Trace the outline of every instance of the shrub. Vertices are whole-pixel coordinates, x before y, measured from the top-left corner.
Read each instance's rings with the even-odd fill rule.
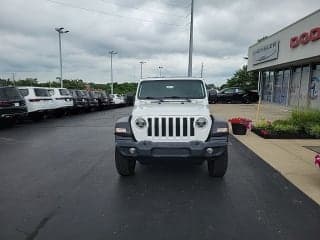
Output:
[[[263,130],[267,133],[287,134],[300,135],[300,134],[304,135],[308,135],[316,138],[320,138],[320,110],[311,110],[307,110],[299,111],[297,110],[293,111],[291,115],[288,119],[284,120],[277,120],[271,123],[270,121],[262,120],[254,124],[254,128],[259,130]]]
[[[277,122],[278,123],[273,123],[272,126],[272,130],[279,133],[288,133],[293,134],[299,132],[299,126],[284,122],[283,123]]]
[[[254,124],[254,127],[258,129],[270,129],[271,127],[271,122],[269,121],[264,120],[260,120],[260,121]]]
[[[292,112],[291,116],[288,120],[293,123],[299,125],[303,125],[307,123],[320,123],[320,111],[318,110],[304,110],[302,111],[296,110]]]
[[[310,135],[317,138],[320,138],[320,124],[315,124],[317,125],[309,126],[306,130],[306,132]]]
[[[276,120],[272,122],[272,125],[285,124],[290,124],[292,123],[288,120]]]

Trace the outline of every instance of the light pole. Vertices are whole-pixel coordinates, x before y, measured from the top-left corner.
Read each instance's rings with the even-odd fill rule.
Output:
[[[161,72],[162,74],[161,70],[163,69],[163,66],[159,66],[158,69],[159,67],[159,74],[161,78],[162,76]]]
[[[15,86],[15,73],[13,71],[12,76],[13,85]]]
[[[116,52],[112,50],[113,51],[109,51],[109,52],[111,59],[111,69],[110,73],[111,83],[111,94],[113,94],[113,60],[112,62],[113,58],[113,54],[114,55],[118,53]]]
[[[62,27],[57,28],[59,27],[55,28],[55,29],[58,33],[59,39],[59,45],[60,61],[60,82],[61,88],[63,88],[63,84],[62,69],[62,57],[61,42],[61,34],[67,33],[69,32],[68,30],[64,30],[64,28]]]
[[[194,0],[191,0],[191,14],[190,31],[189,48],[189,56],[188,73],[188,77],[192,77],[192,63],[193,47],[193,20],[194,4]]]
[[[139,62],[140,64],[140,79],[144,78],[143,77],[143,64],[147,63],[145,61],[141,61]]]
[[[204,63],[202,61],[201,66],[201,78],[203,78],[203,73],[204,67]]]

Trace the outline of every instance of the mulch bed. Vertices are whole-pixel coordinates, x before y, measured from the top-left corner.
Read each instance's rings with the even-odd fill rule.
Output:
[[[318,139],[314,137],[306,134],[297,132],[298,133],[287,133],[271,132],[267,130],[259,129],[253,127],[251,130],[252,132],[261,137],[267,139]]]

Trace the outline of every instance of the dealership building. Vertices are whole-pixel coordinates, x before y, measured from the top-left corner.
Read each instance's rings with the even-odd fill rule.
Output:
[[[313,108],[320,109],[320,9],[271,35],[260,40],[255,44],[249,47],[248,54],[248,70],[258,72],[259,78],[259,88],[262,101],[289,106],[303,108]]]

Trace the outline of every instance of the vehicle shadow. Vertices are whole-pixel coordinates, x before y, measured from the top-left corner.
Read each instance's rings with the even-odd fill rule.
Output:
[[[150,165],[145,165],[137,164],[135,176],[127,177],[119,177],[117,181],[116,189],[116,194],[122,199],[134,198],[145,202],[146,198],[151,200],[156,198],[160,204],[164,204],[168,200],[176,202],[183,201],[187,199],[191,201],[208,201],[203,199],[202,198],[203,194],[211,196],[207,199],[210,199],[212,195],[215,198],[221,198],[228,187],[225,178],[213,178],[208,175],[206,162],[201,165],[191,164],[183,164],[179,161],[158,163]],[[121,203],[127,204],[129,202],[125,201]]]

